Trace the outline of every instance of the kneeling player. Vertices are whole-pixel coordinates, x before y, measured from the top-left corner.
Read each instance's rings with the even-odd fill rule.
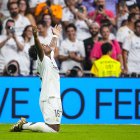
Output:
[[[26,122],[25,118],[21,118],[11,129],[12,132],[19,132],[23,130],[29,130],[41,132],[57,132],[59,131],[62,114],[62,108],[60,94],[60,80],[59,71],[56,63],[54,59],[54,54],[55,48],[57,45],[57,40],[60,34],[61,30],[61,26],[57,25],[59,26],[55,26],[52,30],[53,34],[53,37],[49,46],[47,45],[42,45],[38,39],[37,32],[37,28],[35,27],[33,27],[33,32],[35,43],[35,49],[37,53],[37,59],[38,69],[37,67],[41,80],[42,78],[42,83],[40,97],[40,106],[42,114],[45,122],[40,122],[34,123],[30,122]]]

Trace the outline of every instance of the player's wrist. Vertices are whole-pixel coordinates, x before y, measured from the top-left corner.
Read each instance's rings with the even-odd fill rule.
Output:
[[[34,35],[34,38],[37,39],[39,37],[36,35]]]

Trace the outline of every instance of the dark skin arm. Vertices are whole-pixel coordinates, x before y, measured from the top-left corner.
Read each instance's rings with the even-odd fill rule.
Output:
[[[42,45],[39,40],[38,37],[37,33],[38,33],[37,27],[35,26],[33,26],[32,29],[33,29],[33,33],[35,44],[37,51],[37,53],[41,62],[42,62],[44,55],[44,53]]]
[[[39,57],[40,61],[42,61],[45,53],[44,54],[43,46],[40,42],[38,38],[37,31],[38,33],[37,28],[38,27],[33,26],[33,33],[35,44],[37,51],[37,53]],[[55,51],[57,44],[58,37],[60,36],[61,30],[61,26],[60,25],[56,25],[52,30],[53,35],[54,35],[51,41],[49,47],[50,47],[50,51],[49,54],[53,49]]]

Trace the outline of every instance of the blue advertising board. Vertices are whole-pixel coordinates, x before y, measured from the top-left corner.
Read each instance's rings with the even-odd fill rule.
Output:
[[[132,79],[134,78],[61,78],[61,94],[63,106],[63,111],[62,124],[140,124],[140,81],[138,78]],[[11,78],[1,77],[0,80],[0,123],[11,123],[15,122],[22,116],[27,118],[27,121],[35,122],[39,121],[43,121],[42,115],[40,111],[39,104],[40,84],[42,83],[38,77],[15,77]]]

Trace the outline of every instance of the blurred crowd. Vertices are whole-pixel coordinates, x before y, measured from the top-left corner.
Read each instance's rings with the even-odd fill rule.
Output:
[[[42,44],[49,44],[53,35],[52,33],[52,29],[56,24],[60,24],[62,27],[62,33],[58,41],[56,50],[55,51],[55,58],[59,68],[61,76],[74,77],[92,76],[101,77],[119,77],[120,75],[126,77],[140,77],[140,0],[1,0],[0,3],[0,76],[28,76],[37,74],[37,69],[36,58],[32,57],[33,52],[29,49],[35,46],[32,31],[32,25],[37,26],[39,31],[39,39]]]

